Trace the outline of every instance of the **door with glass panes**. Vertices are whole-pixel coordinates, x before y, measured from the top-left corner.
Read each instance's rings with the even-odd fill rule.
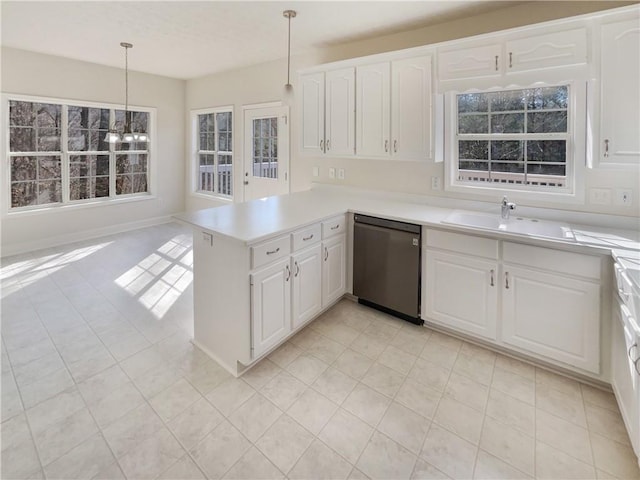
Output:
[[[244,114],[244,197],[245,201],[270,196],[289,193],[289,110],[286,106],[245,107]]]

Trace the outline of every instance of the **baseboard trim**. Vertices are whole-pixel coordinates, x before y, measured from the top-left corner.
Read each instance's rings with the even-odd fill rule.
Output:
[[[95,229],[81,231],[47,238],[18,244],[0,245],[0,257],[3,258],[35,251],[93,239],[108,235],[120,233],[171,222],[175,221],[170,214],[131,222],[123,223]]]

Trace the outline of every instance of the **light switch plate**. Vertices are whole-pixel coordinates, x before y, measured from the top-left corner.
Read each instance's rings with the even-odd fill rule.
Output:
[[[339,169],[338,170],[338,179],[343,180],[345,179],[345,169],[341,168]]]
[[[589,203],[595,205],[611,205],[611,189],[601,188],[591,188],[589,194]]]
[[[202,238],[205,244],[207,244],[210,246],[214,245],[213,244],[213,236],[211,233],[203,232],[202,233]]]

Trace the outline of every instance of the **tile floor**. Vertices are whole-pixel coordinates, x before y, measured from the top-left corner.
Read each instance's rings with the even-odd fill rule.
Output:
[[[433,331],[409,324],[344,299],[238,380],[190,344],[192,332],[192,264],[190,231],[174,223],[2,260],[2,478],[188,479],[421,478],[563,478],[640,478],[614,397],[607,393]]]

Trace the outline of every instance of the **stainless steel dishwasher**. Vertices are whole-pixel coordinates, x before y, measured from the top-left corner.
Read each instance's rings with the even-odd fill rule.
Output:
[[[360,303],[386,312],[417,324],[425,323],[420,318],[421,254],[421,227],[417,225],[356,214],[354,220],[353,271],[353,293]]]

